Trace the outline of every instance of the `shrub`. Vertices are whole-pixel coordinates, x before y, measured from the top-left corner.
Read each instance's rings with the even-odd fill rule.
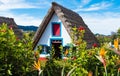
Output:
[[[28,74],[29,71],[30,73],[31,69],[31,65],[33,62],[33,51],[31,49],[31,43],[33,43],[28,40],[31,38],[27,37],[26,39],[27,34],[23,40],[18,39],[14,34],[14,33],[11,26],[10,28],[6,26],[8,25],[3,23],[0,28],[0,76],[7,76],[11,75],[22,76]]]

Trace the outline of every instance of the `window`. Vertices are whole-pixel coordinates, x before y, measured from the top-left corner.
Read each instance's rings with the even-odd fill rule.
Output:
[[[60,23],[53,23],[52,26],[52,30],[53,36],[60,36],[61,35],[60,30]]]
[[[50,47],[48,46],[42,45],[42,53],[40,54],[48,54],[50,49]]]

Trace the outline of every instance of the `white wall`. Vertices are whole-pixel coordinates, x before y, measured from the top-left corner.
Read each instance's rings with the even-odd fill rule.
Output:
[[[64,46],[69,43],[71,43],[71,39],[69,35],[61,21],[56,14],[54,14],[46,28],[38,43],[37,45],[46,45],[50,46],[50,41],[51,37],[52,39],[56,38],[54,39],[59,38],[63,38],[63,46]],[[61,29],[62,27],[61,32],[61,37],[52,37],[52,22],[60,22],[61,24]]]

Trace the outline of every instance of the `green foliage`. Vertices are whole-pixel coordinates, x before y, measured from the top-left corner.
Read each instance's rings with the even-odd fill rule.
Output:
[[[71,43],[75,44],[75,49],[73,50],[74,47],[72,47],[69,49],[70,55],[71,63],[72,67],[78,66],[77,67],[73,73],[70,75],[74,76],[78,75],[79,76],[87,76],[88,72],[91,71],[92,71],[93,75],[94,76],[99,75],[97,76],[101,76],[105,75],[105,73],[108,72],[109,74],[107,75],[112,75],[117,76],[117,73],[119,66],[116,66],[117,59],[118,61],[120,58],[119,56],[115,54],[112,50],[111,51],[109,46],[108,48],[108,42],[110,42],[110,39],[104,38],[104,41],[102,42],[102,46],[98,48],[86,49],[86,43],[83,39],[84,35],[84,31],[81,31],[77,30],[76,26],[73,30],[73,40],[72,40],[73,42]],[[95,55],[99,55],[100,54],[100,50],[101,48],[105,48],[105,49],[107,53],[107,55],[106,53],[104,60],[105,58],[106,68],[108,69],[105,69],[107,71],[105,72],[104,72],[104,68],[103,64],[95,57]],[[75,40],[75,35],[76,35],[80,36]],[[120,63],[119,64],[120,66]]]
[[[52,56],[54,56],[54,48],[51,49],[50,58],[49,57],[46,63],[42,69],[43,69],[43,76],[86,76],[90,73],[89,72],[94,76],[117,76],[119,73],[118,69],[120,68],[120,57],[113,52],[108,45],[108,42],[111,41],[110,39],[105,37],[102,43],[101,42],[102,46],[100,47],[94,47],[90,49],[87,49],[86,42],[83,40],[85,31],[84,29],[80,30],[75,27],[72,30],[71,35],[72,33],[72,43],[69,45],[71,45],[69,49],[68,48],[69,54],[69,55],[66,56],[69,58],[65,59],[67,60],[56,59]],[[101,55],[101,48],[104,48],[107,53],[105,54],[104,55],[105,62],[104,63],[106,64],[104,68],[103,63],[104,62],[99,61],[96,57],[96,55],[99,56]],[[60,47],[62,51],[63,48],[64,47]],[[77,34],[77,39],[76,37]],[[67,55],[62,55],[65,56]],[[103,52],[102,53],[103,55]]]
[[[26,76],[30,71],[31,73],[31,65],[33,62],[33,52],[31,47],[32,43],[30,38],[27,35],[29,34],[25,34],[24,38],[25,39],[21,40],[15,36],[13,31],[12,28],[7,27],[7,26],[8,25],[3,23],[0,28],[0,76],[7,76],[11,75],[20,76]]]
[[[119,39],[120,37],[120,27],[117,31],[117,35]]]
[[[112,41],[113,38],[113,40],[117,37],[115,37],[116,35],[115,34],[111,36],[100,35],[96,36],[98,40],[101,44],[102,45],[107,42],[108,42]]]
[[[86,42],[83,40],[85,31],[84,28],[79,28],[78,30],[75,26],[72,30],[71,35],[72,33],[72,42],[70,48],[68,49],[69,55],[66,57],[69,57],[65,60],[59,59],[55,59],[54,57],[55,51],[53,47],[52,48],[50,52],[50,58],[46,61],[45,62],[41,61],[41,68],[43,71],[41,75],[44,76],[83,76],[87,76],[89,72],[92,72],[92,75],[95,76],[115,76],[119,75],[120,69],[120,56],[112,51],[114,50],[109,47],[111,46],[108,46],[108,42],[113,41],[108,37],[104,37],[104,36],[99,39],[102,45],[101,47],[94,47],[90,49],[87,49],[86,46]],[[21,40],[15,36],[13,31],[11,27],[7,27],[7,25],[6,24],[2,24],[2,25],[0,28],[0,76],[11,76],[9,75],[16,76],[36,76],[38,75],[38,71],[34,71],[32,67],[33,62],[36,58],[37,61],[39,58],[39,54],[37,54],[41,52],[42,48],[39,46],[37,51],[32,51],[32,42],[31,37],[32,37],[31,33],[27,32],[24,34],[24,38]],[[102,57],[105,61],[105,65],[102,64],[104,63],[95,57],[101,55],[100,50],[102,48],[104,48],[106,52]],[[114,38],[118,37],[119,39],[120,29],[118,29],[118,31]],[[64,47],[60,46],[61,52],[62,55],[63,53],[63,48]],[[77,38],[76,36],[77,34]],[[35,58],[34,56],[35,54]],[[64,56],[66,56],[65,54]],[[104,70],[105,68],[105,72]],[[119,50],[118,51],[119,53]]]
[[[69,66],[71,66],[69,62],[68,61],[60,60],[48,60],[46,63],[46,64],[43,70],[43,76],[61,76],[63,74],[61,74],[63,67],[64,69],[64,75],[67,75],[68,71],[72,68]]]

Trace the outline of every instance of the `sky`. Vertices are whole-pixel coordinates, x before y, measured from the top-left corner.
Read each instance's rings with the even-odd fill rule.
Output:
[[[97,33],[107,35],[111,35],[111,32],[117,32],[118,28],[120,28],[120,0],[0,0],[0,16],[14,18],[15,22],[19,25],[23,25],[25,26],[30,25],[39,26],[41,22],[47,13],[50,7],[52,2],[55,2],[65,7],[74,11],[80,15],[91,31],[95,34]]]

